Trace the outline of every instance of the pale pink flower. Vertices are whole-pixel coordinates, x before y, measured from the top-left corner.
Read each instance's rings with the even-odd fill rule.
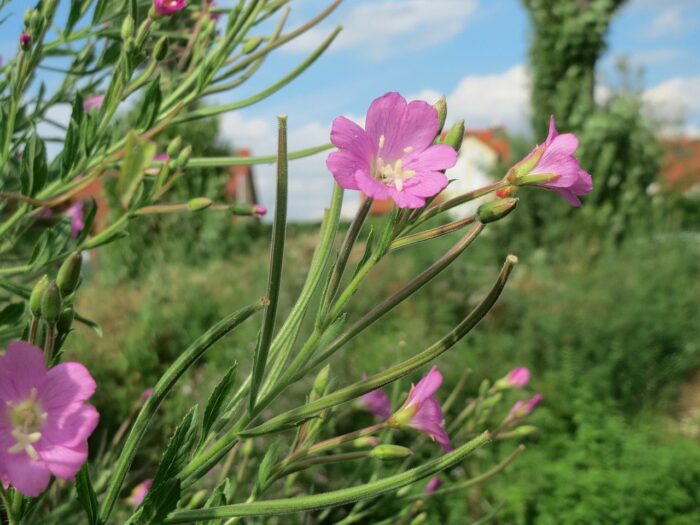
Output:
[[[345,117],[338,117],[334,120],[331,133],[331,141],[340,150],[331,153],[326,162],[336,181],[343,188],[361,191],[370,198],[381,200],[391,198],[399,208],[418,208],[425,205],[425,199],[434,196],[447,186],[448,180],[442,171],[455,165],[458,154],[450,145],[432,144],[439,129],[438,113],[436,109],[424,101],[413,101],[409,103],[398,93],[390,92],[372,102],[367,113],[365,130]]]
[[[531,399],[527,400],[523,400],[517,401],[511,409],[507,417],[507,420],[511,420],[524,417],[530,414],[544,398],[541,394],[535,394]]]
[[[137,507],[142,503],[146,496],[152,484],[152,479],[148,479],[135,486],[131,494],[130,499],[131,504],[135,507]]]
[[[84,206],[82,201],[76,201],[65,211],[65,216],[71,218],[71,236],[76,237],[81,233],[85,226],[84,219],[83,208]]]
[[[364,408],[379,418],[386,420],[391,416],[391,403],[386,393],[380,389],[376,389],[364,395],[360,398],[360,402]]]
[[[573,154],[578,147],[579,141],[575,135],[570,133],[559,135],[556,129],[553,115],[550,119],[549,132],[544,144],[535,147],[530,154],[514,166],[507,175],[507,180],[515,185],[534,185],[555,191],[564,197],[571,206],[579,207],[581,203],[578,197],[590,193],[593,187],[591,175],[581,168],[578,160]]]
[[[165,15],[170,15],[175,13],[183,9],[189,4],[184,0],[153,0],[153,4],[158,14]]]
[[[83,105],[84,110],[88,112],[95,110],[99,110],[104,102],[104,95],[97,95],[84,100]]]
[[[443,380],[442,375],[434,365],[429,373],[420,380],[411,390],[405,403],[389,420],[389,426],[404,428],[409,427],[420,431],[439,443],[446,452],[453,449],[450,440],[444,427],[444,417],[440,404],[434,394],[440,386]]]
[[[435,476],[430,479],[426,486],[424,490],[424,495],[429,495],[435,492],[443,484],[442,480],[439,476]]]
[[[11,342],[4,356],[0,357],[0,479],[26,496],[35,497],[41,494],[47,487],[52,474],[61,479],[71,480],[88,458],[87,440],[98,424],[99,415],[95,408],[84,402],[94,394],[96,383],[84,366],[74,362],[63,363],[47,370],[44,353],[38,348],[26,342]]]
[[[170,159],[169,154],[168,156],[167,152],[163,152],[157,154],[153,156],[152,160],[156,162],[165,163],[167,163]]]
[[[256,216],[261,217],[267,214],[268,210],[265,206],[259,204],[255,204],[253,207],[253,214]]]

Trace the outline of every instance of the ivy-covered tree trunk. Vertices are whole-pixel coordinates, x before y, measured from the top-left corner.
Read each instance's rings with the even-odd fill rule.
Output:
[[[533,27],[530,55],[530,63],[532,79],[532,124],[537,137],[547,133],[549,115],[556,115],[559,128],[568,131],[579,131],[588,115],[595,109],[594,93],[595,85],[595,66],[606,45],[606,39],[611,20],[616,12],[627,0],[522,0],[529,14]]]

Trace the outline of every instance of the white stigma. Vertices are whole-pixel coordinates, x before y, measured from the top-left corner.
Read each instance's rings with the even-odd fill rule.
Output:
[[[384,147],[385,141],[385,136],[386,135],[382,134],[379,139],[378,145],[379,147],[379,149],[382,149]]]
[[[404,182],[415,175],[415,170],[405,170],[403,167],[403,159],[399,159],[392,164],[386,164],[384,160],[380,157],[378,157],[376,162],[374,175],[377,180],[385,184],[395,186],[398,191],[402,191],[404,186]]]

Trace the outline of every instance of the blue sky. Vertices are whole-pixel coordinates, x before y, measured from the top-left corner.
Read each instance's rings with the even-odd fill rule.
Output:
[[[468,128],[502,124],[514,131],[527,133],[528,91],[527,55],[529,32],[528,16],[517,0],[345,0],[344,4],[317,29],[271,57],[253,81],[233,93],[221,94],[213,103],[239,100],[269,85],[292,68],[339,23],[345,28],[333,47],[302,77],[256,106],[222,117],[222,139],[238,146],[250,146],[259,154],[273,152],[275,115],[288,114],[292,149],[326,142],[332,118],[342,113],[360,119],[371,101],[388,90],[397,90],[408,97],[435,98],[441,93],[448,95],[450,119],[465,118]],[[605,85],[615,81],[614,60],[623,55],[644,70],[644,95],[655,118],[675,123],[664,127],[664,132],[700,136],[700,0],[631,0],[612,23],[609,49],[600,63],[599,79],[601,96],[605,93]],[[319,218],[331,186],[330,175],[325,171],[323,155],[292,164],[290,214],[297,219]],[[293,11],[287,27],[294,27],[327,6],[330,0],[292,0]],[[11,55],[16,47],[15,22],[9,20],[3,27],[0,54]],[[265,205],[271,203],[272,169],[261,167],[257,171]],[[20,17],[28,1],[13,0],[7,8]],[[219,0],[219,5],[232,5],[234,0]],[[348,213],[356,200],[350,195]],[[63,10],[70,2],[62,0]]]

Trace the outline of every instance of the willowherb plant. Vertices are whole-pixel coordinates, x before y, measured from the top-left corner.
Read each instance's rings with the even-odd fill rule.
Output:
[[[497,301],[517,261],[510,255],[487,293],[462,322],[429,347],[367,378],[336,378],[326,361],[451,265],[488,225],[514,211],[518,187],[535,185],[559,192],[573,205],[591,189],[591,180],[573,155],[578,143],[573,134],[558,135],[552,118],[549,137],[497,183],[450,200],[439,199],[448,181],[443,171],[454,166],[464,133],[463,121],[443,133],[447,110],[444,98],[433,106],[389,92],[371,103],[364,128],[340,116],[333,122],[328,167],[336,182],[305,284],[286,318],[277,315],[285,248],[288,160],[324,151],[329,145],[288,153],[286,117],[280,117],[277,156],[250,158],[195,158],[178,137],[160,154],[152,141],[170,125],[219,114],[261,101],[300,74],[330,45],[338,29],[298,67],[268,88],[240,102],[210,108],[197,104],[203,96],[235,88],[250,78],[270,53],[327,17],[338,2],[302,26],[285,34],[286,0],[240,0],[233,9],[179,0],[71,0],[63,31],[53,31],[58,2],[49,0],[26,12],[17,55],[4,67],[0,137],[2,160],[2,247],[0,332],[9,345],[0,359],[0,519],[8,523],[233,523],[239,519],[283,515],[282,524],[315,510],[314,521],[344,523],[421,522],[429,498],[483,483],[503,470],[523,448],[519,446],[500,463],[469,479],[459,479],[459,468],[471,453],[493,440],[521,439],[536,429],[522,424],[542,398],[538,395],[504,409],[507,392],[526,387],[530,371],[518,368],[494,383],[484,379],[476,396],[464,400],[465,375],[449,394],[441,395],[442,374],[434,366],[404,395],[399,380],[419,372],[473,329]],[[189,168],[277,161],[277,181],[267,287],[261,299],[226,316],[184,350],[139,402],[135,411],[88,461],[88,439],[98,425],[98,412],[87,402],[98,386],[80,363],[62,362],[64,344],[75,321],[100,329],[74,307],[81,280],[82,252],[120,240],[128,223],[145,214],[225,211],[241,215],[264,214],[261,206],[228,205],[197,196],[181,203],[167,201],[168,191]],[[154,417],[176,384],[212,346],[243,323],[255,322],[260,313],[260,329],[248,376],[238,381],[235,361],[212,392],[203,411],[193,406],[163,450],[159,465],[148,479],[137,479],[132,463]],[[381,261],[400,257],[400,251],[460,230],[463,236],[431,265],[358,319],[347,318],[346,307]],[[93,234],[96,207],[67,206],[73,196],[97,178],[115,175],[122,214]],[[481,206],[474,216],[425,229],[424,223],[460,204],[491,193],[497,197]],[[337,240],[344,190],[360,190],[366,196],[342,241]],[[36,82],[36,72],[55,56],[68,63],[63,82],[52,90]],[[49,121],[63,132],[62,149],[50,162],[36,125]],[[373,199],[391,199],[396,204],[377,235],[365,224]],[[117,109],[136,93],[140,109],[138,122],[126,131],[116,124]],[[273,403],[299,381],[310,386],[308,397],[283,411]],[[70,123],[64,128],[49,119],[50,109],[60,103],[72,104]],[[279,12],[279,20],[271,34],[251,36],[250,31]],[[352,269],[350,253],[364,243],[364,255]],[[358,410],[377,418],[371,425],[359,426]],[[330,480],[320,473],[332,470],[343,474]],[[309,334],[301,327],[307,319],[313,323]]]

